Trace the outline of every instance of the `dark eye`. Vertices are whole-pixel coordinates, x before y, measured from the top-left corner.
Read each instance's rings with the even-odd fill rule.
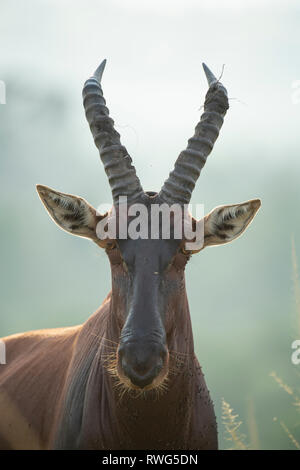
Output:
[[[116,242],[112,241],[113,242],[108,242],[106,245],[106,250],[109,251],[113,250],[116,246]]]

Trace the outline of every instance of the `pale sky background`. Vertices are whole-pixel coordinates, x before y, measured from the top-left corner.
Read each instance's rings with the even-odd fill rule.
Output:
[[[95,206],[112,201],[109,187],[84,115],[81,94],[83,83],[103,59],[108,58],[102,85],[108,106],[122,139],[133,159],[145,190],[159,190],[199,120],[207,86],[201,63],[205,62],[218,77],[225,63],[222,80],[230,96],[230,107],[218,140],[194,191],[192,203],[204,203],[207,212],[217,205],[235,203],[258,197],[262,199],[262,208],[245,235],[230,245],[208,249],[192,260],[187,270],[187,281],[196,348],[215,402],[220,431],[221,445],[226,447],[221,424],[221,397],[226,398],[240,415],[247,435],[247,399],[253,399],[262,448],[290,448],[289,440],[273,421],[273,416],[283,417],[294,432],[299,434],[288,400],[271,381],[268,374],[274,369],[288,381],[295,377],[295,367],[290,364],[290,344],[300,333],[293,326],[294,303],[292,281],[291,239],[294,235],[298,259],[300,254],[299,184],[300,62],[300,1],[242,0],[177,1],[97,0],[0,0],[0,80],[4,80],[7,88],[6,105],[0,105],[1,268],[1,297],[0,336],[31,329],[74,324],[85,321],[103,300],[110,288],[109,266],[104,253],[87,241],[73,237],[59,230],[46,214],[36,194],[35,183],[41,183],[65,192],[81,195]]]

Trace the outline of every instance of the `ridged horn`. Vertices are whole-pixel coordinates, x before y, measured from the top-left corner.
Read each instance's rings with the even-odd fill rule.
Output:
[[[177,203],[182,204],[188,204],[191,198],[192,192],[202,169],[206,162],[207,157],[210,153],[218,136],[223,123],[223,119],[229,107],[226,88],[216,78],[206,65],[202,63],[204,70],[208,82],[209,88],[205,98],[204,111],[195,129],[194,136],[189,139],[187,148],[181,152],[175,164],[174,170],[170,173],[169,177],[165,182],[159,194],[161,199],[165,202],[169,204]]]
[[[105,59],[99,66],[91,78],[86,81],[83,88],[83,101],[86,117],[91,129],[95,144],[99,151],[109,182],[112,192],[114,204],[117,204],[120,196],[127,196],[128,202],[133,202],[143,194],[143,190],[130,157],[125,147],[121,145],[120,134],[114,129],[114,122],[110,116],[103,94],[101,83],[103,73],[106,63]]]

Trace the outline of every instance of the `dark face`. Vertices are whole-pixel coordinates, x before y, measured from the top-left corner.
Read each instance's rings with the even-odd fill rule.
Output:
[[[112,268],[113,290],[114,294],[118,293],[122,306],[118,310],[122,327],[118,351],[118,363],[117,368],[119,377],[127,386],[146,390],[158,386],[164,379],[168,372],[168,333],[168,325],[175,322],[167,322],[179,292],[184,288],[184,267],[189,257],[181,252],[182,240],[174,239],[131,239],[117,240],[116,247],[108,252]],[[155,202],[155,198],[148,198],[148,211],[153,202]],[[149,216],[149,228],[151,228],[151,222]]]

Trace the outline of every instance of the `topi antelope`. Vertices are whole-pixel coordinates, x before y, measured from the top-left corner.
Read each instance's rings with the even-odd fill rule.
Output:
[[[199,221],[192,219],[194,229],[201,223],[203,230],[202,245],[193,249],[186,249],[186,237],[155,238],[123,238],[117,233],[115,237],[97,237],[97,225],[109,215],[99,213],[83,199],[38,185],[37,190],[42,201],[53,220],[63,229],[72,234],[90,239],[106,251],[111,267],[112,289],[101,306],[82,326],[28,332],[4,338],[7,365],[0,365],[0,447],[14,449],[34,448],[47,449],[218,449],[217,426],[213,407],[201,368],[195,355],[189,309],[185,285],[184,269],[190,257],[207,246],[227,243],[240,236],[252,220],[261,205],[258,199],[238,204],[217,207]],[[150,214],[153,204],[179,205],[183,206],[189,203],[195,184],[219,134],[228,106],[227,90],[203,63],[209,87],[206,97],[202,116],[185,150],[181,152],[172,171],[159,193],[144,192],[126,149],[121,144],[119,135],[109,114],[101,87],[105,60],[83,87],[83,99],[85,112],[112,191],[115,215],[121,211],[120,197],[127,197],[128,211],[136,203],[142,204]]]

